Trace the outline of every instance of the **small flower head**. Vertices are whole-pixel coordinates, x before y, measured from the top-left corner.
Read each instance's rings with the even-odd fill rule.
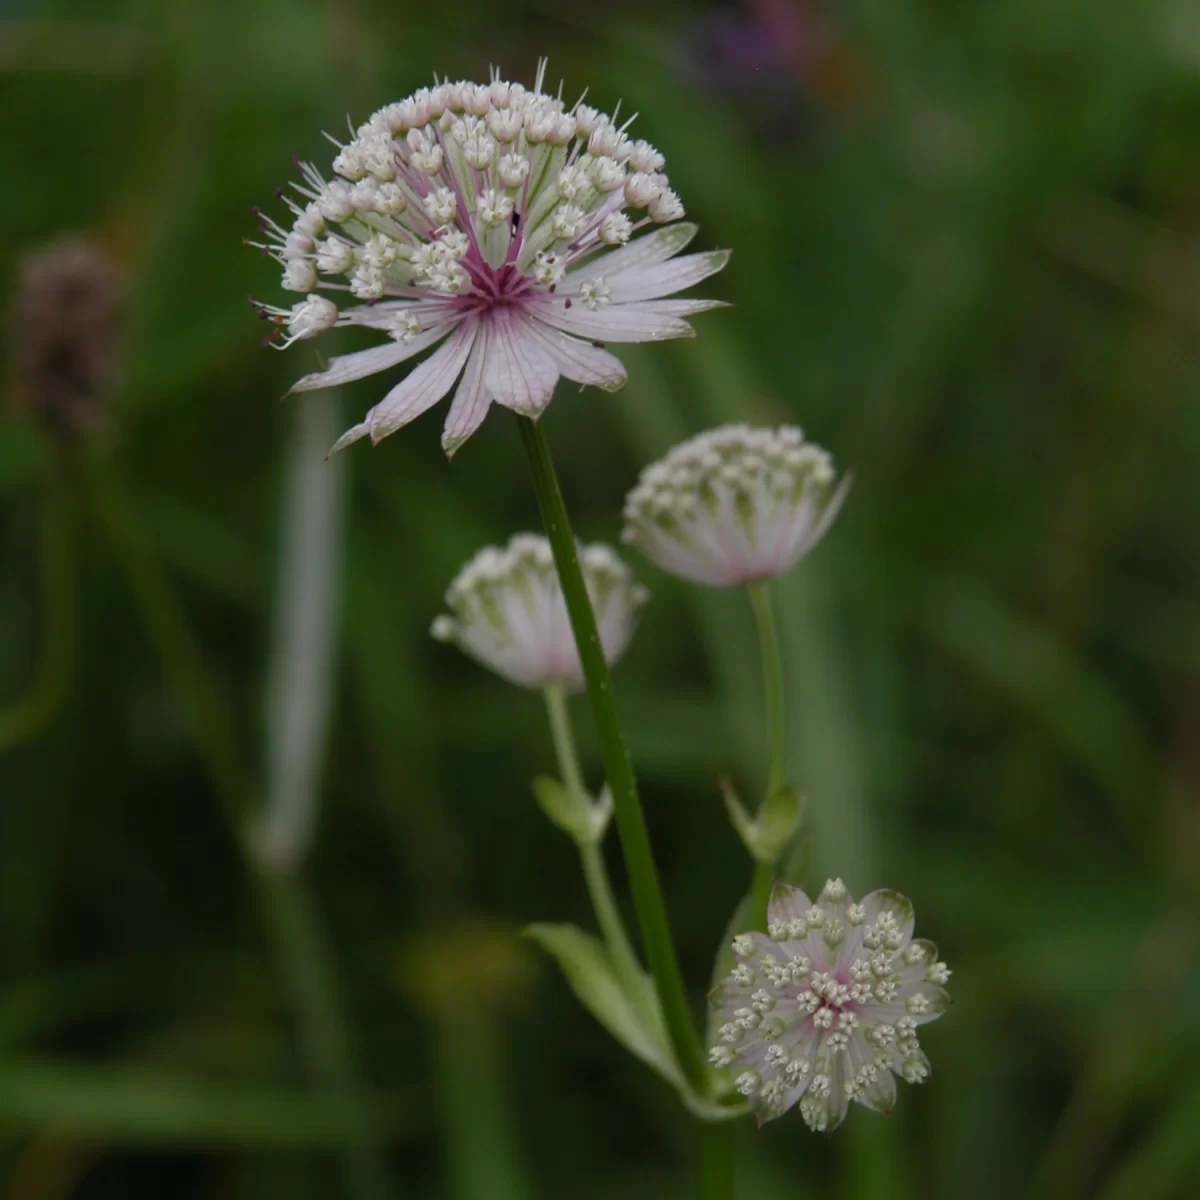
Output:
[[[701,434],[675,447],[662,459],[646,468],[626,501],[624,538],[665,570],[690,580],[715,586],[731,586],[784,574],[818,543],[837,514],[850,483],[848,475],[838,484],[830,455],[804,439],[800,430],[789,425],[776,429],[729,425]]]
[[[438,640],[449,641],[510,682],[527,687],[540,687],[558,681],[575,690],[582,686],[582,670],[548,540],[535,534],[515,535],[505,548],[485,547],[464,566],[447,591],[446,600],[450,612],[436,619],[431,632]],[[648,596],[625,563],[605,544],[580,547],[580,563],[595,612],[602,646],[610,665],[620,657],[634,632],[638,611]]]
[[[663,171],[666,162],[654,147],[628,137],[629,124],[542,90],[544,61],[532,89],[495,78],[485,84],[443,81],[377,111],[334,156],[332,179],[307,162],[287,202],[292,221],[279,224],[259,212],[263,242],[252,243],[280,262],[282,289],[308,297],[290,308],[258,305],[287,345],[336,325],[366,326],[392,340],[333,360],[327,369],[299,380],[294,391],[338,385],[386,370],[437,347],[334,446],[334,450],[368,435],[376,443],[455,391],[442,442],[451,454],[478,428],[493,401],[531,418],[545,410],[559,377],[613,391],[625,385],[625,368],[604,344],[694,336],[687,317],[718,305],[711,301],[666,299],[722,269],[729,255],[724,250],[677,257],[696,232]]]
[[[121,348],[124,307],[124,278],[118,266],[98,244],[81,237],[66,237],[24,255],[19,263],[9,328],[14,390],[19,405],[54,433],[73,436],[93,431],[103,424],[108,402],[115,385]]]
[[[831,880],[813,904],[800,889],[777,885],[768,907],[768,933],[742,933],[732,943],[738,966],[711,996],[723,1019],[710,1059],[714,1066],[738,1070],[735,1086],[746,1096],[761,1125],[798,1104],[804,1121],[815,1130],[831,1130],[841,1123],[851,1099],[877,1111],[890,1111],[896,1099],[895,1075],[913,1084],[925,1081],[931,1069],[918,1040],[917,1028],[943,1014],[950,1000],[943,986],[950,973],[931,942],[913,939],[913,907],[905,897],[892,891],[873,891],[857,905],[841,880]]]

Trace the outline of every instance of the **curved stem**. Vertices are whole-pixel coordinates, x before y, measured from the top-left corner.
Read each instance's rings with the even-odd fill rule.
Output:
[[[782,666],[778,637],[768,585],[764,582],[747,584],[747,591],[755,617],[762,659],[766,716],[769,742],[770,765],[766,794],[768,798],[781,789],[785,784],[786,754],[784,701]]]
[[[690,1013],[634,775],[620,726],[609,672],[547,441],[540,425],[524,416],[517,418],[547,536],[550,542],[585,677],[614,806],[614,812],[646,957],[653,977],[672,1047],[686,1078],[696,1091],[705,1095],[710,1087],[710,1076]]]
[[[732,1200],[734,1194],[735,1172],[736,1126],[733,1122],[706,1123],[701,1130],[700,1175],[698,1193],[700,1200]]]
[[[64,463],[54,463],[48,483],[42,522],[41,547],[45,622],[42,655],[33,683],[24,697],[0,711],[0,753],[36,735],[50,724],[66,699],[75,657],[77,612],[75,560],[75,517],[71,481],[67,476]]]

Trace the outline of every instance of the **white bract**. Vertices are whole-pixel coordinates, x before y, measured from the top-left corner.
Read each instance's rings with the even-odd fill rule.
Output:
[[[513,683],[536,688],[558,681],[575,690],[583,685],[582,669],[548,540],[535,534],[515,535],[505,548],[485,547],[465,565],[446,592],[449,614],[439,616],[431,628],[435,639],[454,643],[485,666]],[[622,655],[634,631],[638,611],[649,595],[634,579],[631,570],[608,546],[597,544],[580,548],[580,564],[595,614],[602,647],[610,666]]]
[[[801,430],[790,425],[776,429],[731,425],[714,429],[683,442],[645,470],[625,501],[623,538],[665,570],[689,580],[716,586],[732,586],[784,574],[818,543],[839,511],[851,481],[848,475],[837,485],[831,457],[821,448],[805,442]]]
[[[736,1069],[735,1087],[746,1097],[760,1124],[779,1116],[798,1103],[802,1117],[813,1130],[831,1130],[841,1123],[851,1099],[877,1111],[890,1112],[896,1098],[895,1075],[917,1084],[929,1078],[930,1066],[917,1038],[917,1028],[943,1014],[950,1001],[943,986],[951,975],[932,942],[913,938],[913,906],[907,898],[893,891],[874,891],[857,904],[840,879],[828,881],[814,904],[799,888],[777,885],[768,906],[768,933],[743,933],[732,941],[738,966],[710,997],[724,1019],[709,1058],[715,1067]]]
[[[646,142],[630,140],[626,122],[542,92],[544,61],[532,90],[495,78],[488,84],[442,82],[377,111],[337,153],[329,181],[312,164],[302,164],[289,228],[262,216],[265,249],[283,265],[283,288],[309,295],[290,309],[259,305],[289,345],[338,324],[369,327],[391,337],[381,345],[334,359],[325,370],[300,379],[293,391],[339,385],[389,368],[439,346],[337,442],[335,450],[367,435],[376,443],[443,399],[461,376],[445,425],[442,445],[452,454],[479,426],[493,401],[532,418],[546,409],[559,376],[612,391],[624,386],[626,369],[602,344],[695,336],[686,318],[719,302],[663,299],[701,281],[726,265],[727,250],[676,257],[696,233],[662,171],[664,158]]]

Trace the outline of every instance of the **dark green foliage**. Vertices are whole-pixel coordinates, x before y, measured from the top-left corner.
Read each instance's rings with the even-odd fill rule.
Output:
[[[630,386],[616,397],[564,385],[544,422],[579,537],[616,540],[621,502],[642,464],[681,438],[722,420],[796,421],[857,475],[847,506],[825,543],[775,593],[787,669],[790,761],[814,844],[808,884],[841,873],[852,890],[900,889],[952,968],[955,1008],[924,1037],[935,1073],[885,1120],[857,1108],[832,1139],[810,1136],[797,1117],[738,1131],[740,1197],[1164,1199],[1194,1195],[1200,1172],[1200,601],[1200,354],[1200,23],[1178,0],[812,3],[820,35],[775,30],[748,57],[713,51],[712,10],[698,3],[418,5],[395,0],[46,1],[0,10],[0,117],[6,168],[0,195],[0,287],[9,293],[21,252],[72,230],[96,237],[129,273],[125,367],[101,446],[63,451],[17,415],[0,423],[0,729],[43,669],[43,527],[65,514],[76,637],[67,690],[0,757],[0,1191],[16,1200],[353,1196],[339,1166],[346,1111],[319,1082],[321,1047],[306,1044],[261,889],[250,879],[222,805],[258,804],[282,476],[297,403],[279,397],[318,361],[314,342],[267,352],[245,294],[280,301],[276,265],[239,245],[300,157],[329,158],[322,136],[443,73],[530,78],[542,53],[570,95],[637,112],[701,233],[696,248],[733,246],[732,263],[703,290],[736,306],[696,318],[698,340],[625,350]],[[332,960],[393,1197],[493,1197],[652,1200],[692,1195],[696,1134],[667,1086],[610,1040],[516,930],[530,921],[590,923],[573,847],[536,809],[528,781],[553,767],[540,697],[514,692],[427,635],[447,581],[477,546],[535,526],[537,513],[514,423],[498,411],[448,465],[437,415],[346,460],[350,477],[338,677],[317,836],[305,874]],[[699,1010],[715,947],[751,873],[715,784],[727,772],[745,796],[762,791],[766,747],[752,619],[744,598],[688,588],[637,562],[655,596],[615,680],[686,978]],[[197,654],[148,626],[135,563],[159,572]],[[583,702],[573,706],[590,781],[599,783],[596,744]],[[336,401],[356,420],[384,386],[367,379]],[[112,478],[142,538],[114,535]],[[198,733],[214,706],[227,743]]]

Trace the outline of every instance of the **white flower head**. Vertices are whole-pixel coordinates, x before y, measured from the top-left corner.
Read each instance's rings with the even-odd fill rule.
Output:
[[[559,377],[615,392],[627,381],[624,365],[604,345],[695,336],[687,317],[720,305],[712,301],[668,298],[719,271],[729,258],[726,250],[679,256],[696,232],[663,173],[664,157],[646,142],[634,142],[604,114],[543,91],[544,60],[532,90],[494,78],[488,85],[445,81],[377,111],[336,154],[329,181],[313,164],[303,164],[295,198],[284,198],[295,220],[288,227],[259,214],[264,242],[253,243],[280,260],[287,289],[309,293],[332,289],[331,319],[295,321],[290,310],[259,304],[260,313],[295,340],[316,335],[333,323],[388,331],[402,315],[419,321],[420,335],[335,358],[326,369],[300,379],[293,391],[339,385],[387,370],[427,350],[434,350],[334,445],[335,451],[365,436],[377,443],[455,390],[441,441],[450,455],[478,428],[493,401],[534,419],[548,406]],[[606,289],[607,305],[579,304],[583,288]]]
[[[449,641],[510,682],[529,688],[559,681],[575,691],[583,685],[582,670],[549,542],[541,536],[519,533],[504,548],[487,547],[477,552],[452,582],[445,597],[450,612],[437,618],[431,630],[435,639]],[[635,581],[631,569],[606,545],[580,546],[580,564],[596,617],[602,647],[610,666],[622,655],[634,631],[639,610],[649,596]]]
[[[787,572],[818,543],[839,511],[851,481],[847,474],[838,484],[830,456],[821,448],[805,442],[799,429],[788,425],[777,429],[730,425],[703,433],[675,447],[662,459],[646,468],[626,501],[624,538],[665,570],[689,580],[722,587],[770,578]]]
[[[735,1086],[746,1096],[761,1125],[797,1105],[809,1128],[822,1131],[838,1127],[852,1099],[876,1111],[890,1112],[896,1100],[895,1075],[911,1083],[922,1083],[930,1074],[929,1062],[918,1041],[917,1028],[939,1017],[951,1003],[943,985],[950,974],[932,942],[913,939],[913,906],[907,898],[893,891],[872,891],[857,905],[840,880],[828,881],[814,906],[800,889],[777,884],[768,907],[768,933],[740,934],[732,943],[738,966],[709,998],[724,1020],[710,1058],[714,1066],[738,1070]]]

